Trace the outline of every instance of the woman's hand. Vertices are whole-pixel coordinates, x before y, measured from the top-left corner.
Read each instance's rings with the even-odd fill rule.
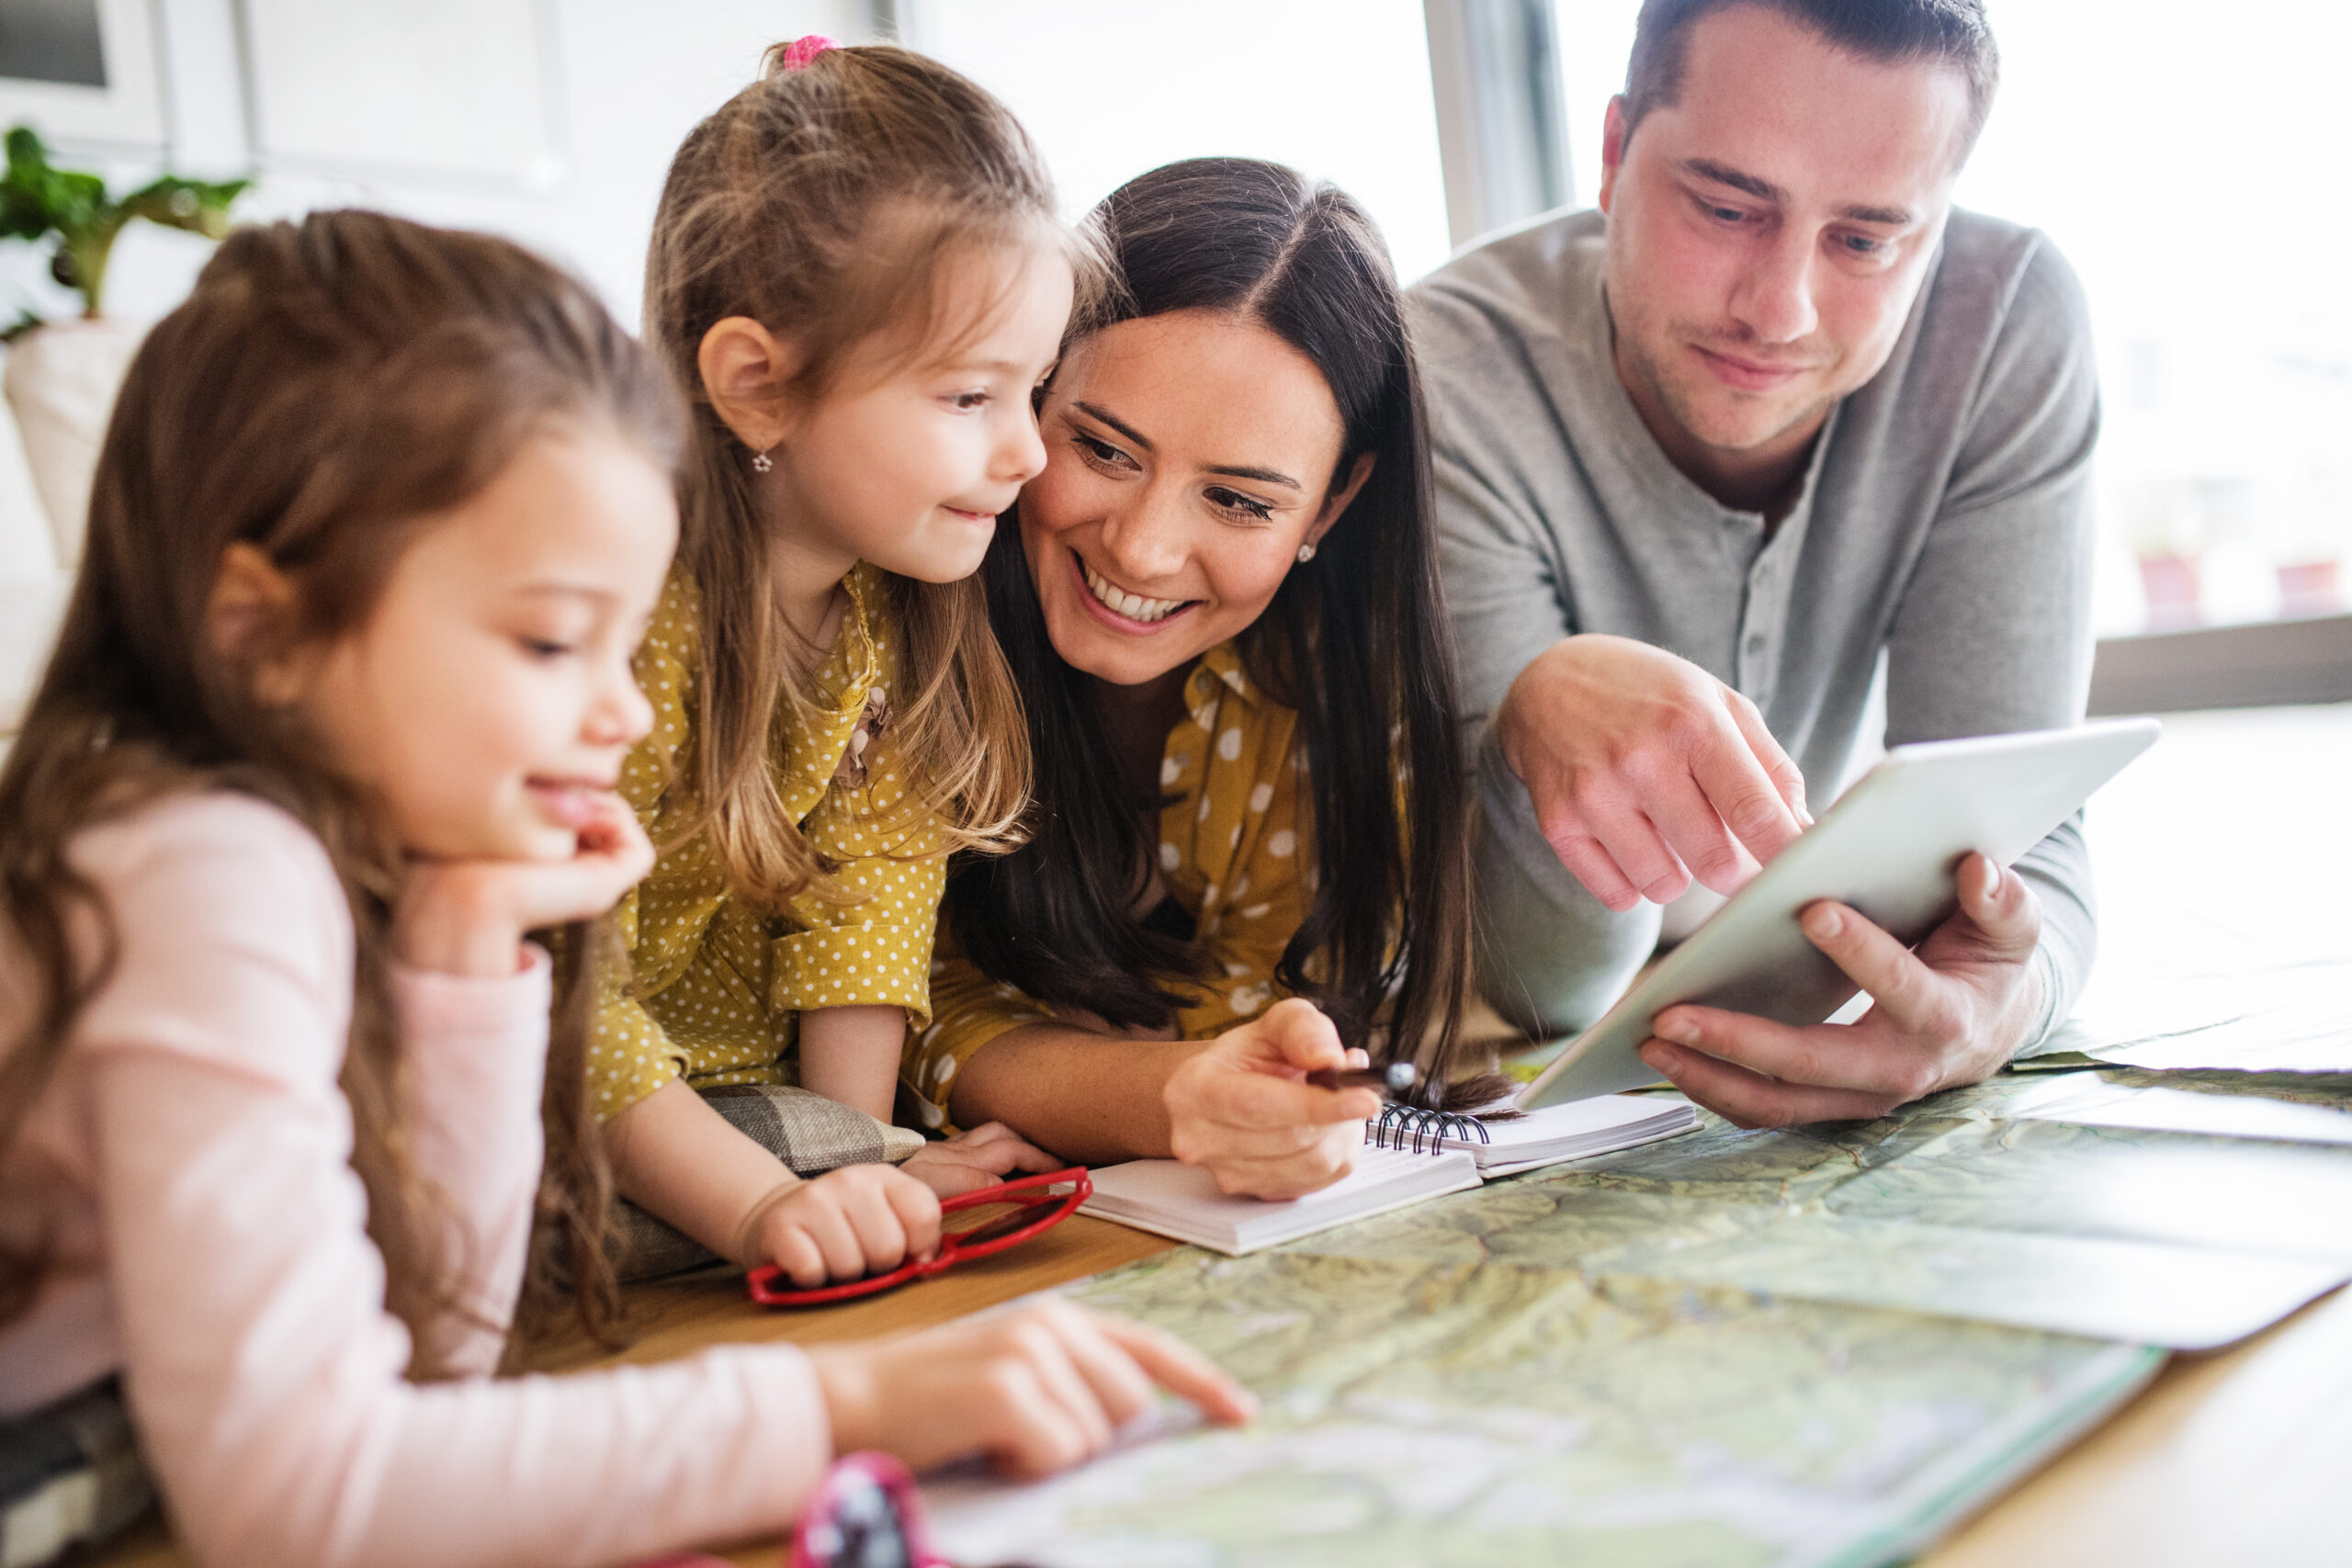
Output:
[[[498,976],[516,972],[523,932],[602,916],[651,869],[655,852],[631,810],[618,795],[607,792],[594,798],[592,819],[579,830],[574,854],[563,861],[416,861],[408,868],[393,912],[393,948],[409,967],[464,976]]]
[[[1329,1090],[1304,1082],[1310,1070],[1367,1065],[1366,1054],[1344,1048],[1330,1020],[1306,1000],[1294,998],[1279,1002],[1260,1018],[1230,1031],[1184,1061],[1168,1079],[1162,1097],[1170,1120],[1170,1148],[1179,1161],[1207,1168],[1226,1193],[1283,1200],[1317,1190],[1347,1175],[1364,1137],[1364,1122],[1380,1112],[1382,1100],[1372,1089]]]
[[[1064,1169],[1066,1162],[1023,1139],[1001,1122],[990,1122],[942,1142],[930,1143],[901,1164],[899,1169],[923,1182],[943,1201],[999,1183],[1014,1171],[1035,1173]]]
[[[1252,1396],[1198,1352],[1157,1329],[1050,1299],[1019,1311],[869,1344],[813,1349],[809,1354],[829,1411],[835,1453],[874,1450],[888,1452],[917,1472],[973,1455],[985,1456],[1001,1472],[1019,1479],[1037,1478],[1087,1460],[1105,1448],[1118,1428],[1150,1406],[1154,1383],[1184,1397],[1221,1425],[1246,1422],[1256,1411]]]
[[[752,1206],[741,1224],[731,1254],[748,1268],[775,1264],[801,1290],[895,1270],[910,1257],[926,1259],[937,1252],[941,1233],[940,1203],[930,1187],[891,1165],[874,1163],[842,1167],[811,1179],[791,1179]]]

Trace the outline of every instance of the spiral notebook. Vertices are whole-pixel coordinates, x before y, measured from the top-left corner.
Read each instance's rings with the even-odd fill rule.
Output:
[[[1405,1106],[1390,1106],[1370,1134],[1387,1146],[1468,1152],[1476,1159],[1482,1178],[1491,1179],[1547,1165],[1612,1152],[1690,1131],[1697,1125],[1696,1109],[1687,1100],[1676,1096],[1616,1094],[1562,1103],[1499,1121],[1420,1112]],[[1508,1109],[1508,1100],[1488,1110]]]
[[[1507,1121],[1483,1122],[1394,1107],[1367,1131],[1368,1143],[1348,1177],[1318,1191],[1293,1200],[1274,1201],[1225,1196],[1206,1170],[1170,1160],[1141,1160],[1092,1170],[1093,1194],[1079,1212],[1237,1257],[1480,1185],[1482,1181],[1545,1165],[1602,1154],[1689,1131],[1697,1122],[1690,1102],[1670,1097],[1611,1095],[1551,1107]]]

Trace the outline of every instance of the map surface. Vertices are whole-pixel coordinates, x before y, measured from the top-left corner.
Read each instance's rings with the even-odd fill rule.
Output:
[[[1158,1427],[1079,1472],[1025,1488],[967,1475],[926,1484],[944,1551],[958,1563],[1143,1564],[1161,1568],[1587,1562],[1637,1565],[1862,1564],[1898,1561],[2126,1397],[2161,1365],[2163,1344],[2226,1343],[2352,1274],[2352,1153],[2335,1120],[2352,1100],[2352,1078],[2267,1073],[2182,1075],[2112,1069],[2003,1077],[1870,1122],[1751,1133],[1706,1115],[1694,1134],[1495,1183],[1234,1260],[1184,1248],[1080,1283],[1074,1298],[1160,1325],[1203,1348],[1260,1393],[1264,1414],[1247,1429]]]
[[[1261,1393],[1265,1409],[1249,1428],[1163,1431],[1063,1478],[1023,1488],[971,1478],[925,1485],[942,1550],[958,1563],[1250,1568],[1262,1564],[1468,1566],[1574,1562],[1701,1567],[1878,1562],[1899,1557],[1988,1487],[2103,1413],[2155,1371],[2159,1353],[2077,1337],[1632,1280],[1586,1280],[1577,1271],[1494,1260],[1435,1263],[1278,1251],[1231,1260],[1187,1248],[1096,1279],[1074,1293],[1092,1304],[1159,1323],[1202,1348]]]

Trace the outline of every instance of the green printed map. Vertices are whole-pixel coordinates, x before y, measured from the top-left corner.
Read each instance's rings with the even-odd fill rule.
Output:
[[[956,1562],[1172,1568],[1585,1562],[1643,1565],[1862,1564],[1896,1562],[2131,1393],[2161,1364],[2160,1344],[2235,1337],[2352,1273],[2352,1147],[2047,1119],[2050,1104],[2092,1103],[2129,1119],[2132,1083],[2083,1073],[2070,1085],[2015,1077],[1944,1096],[1874,1123],[1748,1133],[1707,1117],[1697,1133],[1589,1162],[1542,1170],[1234,1260],[1184,1248],[1081,1283],[1074,1298],[1160,1325],[1205,1350],[1260,1393],[1264,1414],[1238,1431],[1166,1424],[1073,1474],[1027,1487],[967,1475],[925,1483],[943,1550]],[[2295,1100],[2343,1109],[2342,1089]]]
[[[2006,1472],[2103,1412],[2155,1370],[2157,1353],[2075,1337],[1627,1280],[1588,1285],[1577,1271],[1494,1262],[1442,1264],[1279,1252],[1230,1260],[1187,1248],[1090,1281],[1079,1299],[1162,1325],[1204,1349],[1261,1393],[1266,1408],[1250,1427],[1167,1432],[1055,1482],[1022,1488],[973,1480],[926,1486],[943,1549],[956,1562],[1221,1568],[1274,1564],[1476,1566],[1566,1562],[1721,1567],[1887,1561]]]

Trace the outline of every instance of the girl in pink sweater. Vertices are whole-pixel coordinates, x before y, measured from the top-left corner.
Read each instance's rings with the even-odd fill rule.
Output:
[[[834,1451],[880,1448],[918,1467],[976,1452],[1031,1473],[1084,1459],[1161,1383],[1234,1420],[1247,1396],[1190,1350],[1141,1328],[1054,1306],[869,1346],[728,1348],[662,1366],[493,1381],[516,1318],[608,1326],[615,1300],[601,1235],[609,1190],[583,1089],[586,964],[552,998],[549,957],[524,933],[564,927],[571,951],[652,858],[613,780],[650,720],[628,664],[671,560],[677,413],[666,382],[582,288],[509,243],[345,212],[234,234],[137,356],[96,475],[86,554],[62,641],[0,780],[0,1424],[63,1409],[77,1432],[119,1400],[183,1540],[208,1565],[597,1564],[781,1529]],[[39,1560],[22,1537],[0,1541],[10,1562]]]

